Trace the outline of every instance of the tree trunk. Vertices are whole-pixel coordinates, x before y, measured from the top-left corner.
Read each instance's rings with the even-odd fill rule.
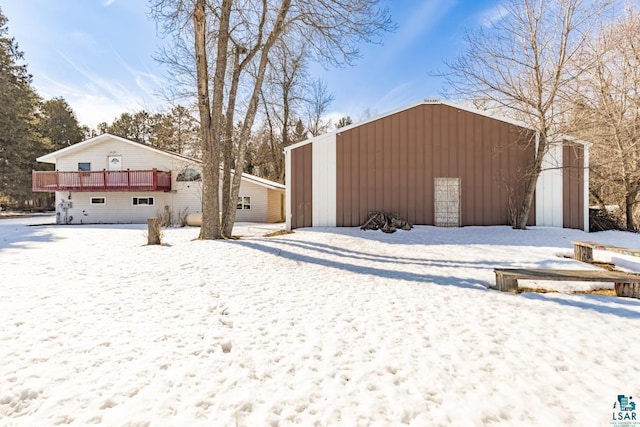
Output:
[[[538,139],[538,144],[536,149],[536,153],[529,171],[525,176],[525,187],[521,206],[518,210],[515,223],[513,226],[514,229],[526,229],[527,222],[529,217],[534,194],[539,176],[541,172],[543,158],[547,150],[548,144],[547,140],[545,136],[540,135]]]
[[[237,149],[238,151],[236,159],[235,171],[232,182],[230,198],[231,201],[237,201],[244,163],[247,143],[254,121],[259,103],[260,96],[271,49],[284,30],[284,20],[291,6],[291,0],[283,0],[281,5],[272,31],[262,47],[259,65],[257,70],[255,84],[252,92],[240,135],[238,140]],[[229,209],[224,216],[224,224],[223,235],[227,236],[231,236],[233,226],[235,219],[237,209]]]
[[[625,206],[626,222],[626,226],[627,230],[631,231],[635,231],[636,229],[633,213],[636,199],[636,195],[628,190],[625,194]]]
[[[205,0],[198,0],[194,8],[193,18],[194,22],[195,47],[197,72],[198,104],[203,147],[202,200],[203,216],[199,239],[220,239],[219,214],[219,157],[215,122],[216,118],[212,119],[208,86],[209,82],[208,68],[206,50],[206,23]]]
[[[233,227],[233,222],[228,227],[227,223],[229,216],[228,212],[231,210],[235,211],[237,205],[236,200],[231,199],[231,169],[236,165],[232,165],[233,157],[234,131],[234,115],[241,70],[240,57],[241,50],[238,46],[234,46],[234,58],[231,85],[229,92],[225,120],[225,128],[223,145],[223,176],[222,217],[221,230],[224,238],[230,238]],[[232,230],[228,233],[225,231]]]

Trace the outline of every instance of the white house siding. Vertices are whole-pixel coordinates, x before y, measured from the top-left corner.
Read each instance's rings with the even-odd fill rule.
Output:
[[[199,188],[191,191],[173,192],[56,192],[56,207],[63,201],[69,203],[67,223],[76,224],[99,223],[145,223],[147,218],[157,216],[165,210],[167,205],[174,215],[178,215],[182,212],[187,213],[200,212],[200,199]],[[133,197],[154,197],[154,206],[134,206],[132,202]],[[90,200],[95,197],[103,197],[107,200],[105,205],[91,205]],[[60,222],[64,222],[64,218],[60,218]],[[63,215],[62,210],[56,210]]]
[[[267,192],[267,188],[256,184],[247,180],[244,180],[241,185],[239,197],[244,197],[249,196],[251,199],[251,209],[247,210],[237,210],[236,215],[236,222],[266,222],[267,218],[268,199]]]
[[[177,182],[176,177],[182,169],[189,167],[200,170],[200,166],[186,159],[181,159],[149,150],[144,147],[113,139],[109,139],[56,159],[56,169],[62,171],[76,171],[79,163],[91,163],[91,171],[107,170],[107,156],[118,155],[122,157],[122,170],[152,170],[171,171],[172,192],[56,192],[56,207],[62,201],[71,202],[67,214],[74,219],[67,221],[74,224],[85,223],[144,223],[148,217],[156,216],[168,206],[176,216],[183,211],[187,213],[201,212],[201,182]],[[132,197],[155,197],[155,206],[132,206]],[[90,197],[106,197],[107,201],[106,205],[90,205]]]
[[[536,225],[540,226],[563,227],[563,175],[562,171],[563,153],[563,149],[562,144],[555,144],[550,147],[549,151],[544,157],[542,165],[543,170],[540,175],[536,187]]]
[[[267,189],[268,206],[267,207],[267,222],[272,223],[284,221],[284,217],[282,209],[284,206],[284,190],[277,190]]]
[[[149,170],[170,171],[172,180],[171,192],[56,192],[57,211],[64,217],[64,210],[59,208],[61,201],[70,206],[66,212],[67,222],[76,224],[85,223],[145,223],[148,217],[156,216],[168,207],[175,215],[201,212],[202,200],[202,185],[201,181],[191,182],[176,182],[177,175],[187,167],[201,171],[201,166],[199,162],[162,152],[156,152],[136,143],[129,143],[106,135],[104,140],[67,153],[55,158],[56,169],[60,171],[78,171],[78,163],[90,163],[92,172],[108,169],[108,156],[121,156],[121,170]],[[264,186],[243,178],[241,182],[240,195],[251,197],[251,210],[237,210],[236,220],[253,222],[282,221],[281,195],[285,190],[271,190]],[[132,206],[132,197],[155,197],[154,206]],[[105,197],[108,202],[104,205],[90,205],[91,197]],[[267,192],[273,192],[273,196],[269,197]],[[59,222],[65,222],[62,217]]]
[[[336,178],[336,134],[329,134],[318,137],[312,144],[312,187],[313,191],[312,202],[312,222],[313,226],[330,227],[336,226],[336,191],[337,187]]]
[[[132,144],[114,139],[110,139],[97,144],[92,145],[66,156],[56,159],[56,169],[62,171],[78,171],[78,162],[87,162],[91,163],[91,171],[100,171],[108,169],[107,162],[107,157],[113,155],[118,155],[122,156],[122,170],[147,170],[156,169],[164,171],[173,171],[180,170],[191,163],[187,159],[183,160],[150,150],[136,144]]]

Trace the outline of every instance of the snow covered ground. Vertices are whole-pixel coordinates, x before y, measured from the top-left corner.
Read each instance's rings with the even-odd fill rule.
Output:
[[[26,226],[36,222],[51,222],[50,218],[0,219],[0,425],[38,426],[59,424],[152,425],[261,425],[566,426],[610,426],[613,403],[619,394],[635,396],[640,392],[639,342],[640,300],[591,295],[551,294],[505,294],[486,289],[494,283],[493,267],[587,268],[557,254],[571,254],[571,239],[594,240],[640,249],[640,235],[617,232],[588,234],[573,230],[534,228],[523,232],[504,227],[469,227],[453,229],[422,227],[390,235],[355,229],[309,229],[269,239],[259,236],[272,227],[246,224],[235,231],[247,237],[234,241],[198,241],[196,228],[166,229],[163,246],[146,246],[145,225]],[[566,291],[581,285],[554,283]]]

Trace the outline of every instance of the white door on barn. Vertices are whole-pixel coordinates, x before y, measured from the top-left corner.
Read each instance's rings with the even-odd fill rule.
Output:
[[[460,204],[461,196],[460,177],[436,177],[434,180],[434,225],[442,227],[459,227],[461,224],[461,202]]]

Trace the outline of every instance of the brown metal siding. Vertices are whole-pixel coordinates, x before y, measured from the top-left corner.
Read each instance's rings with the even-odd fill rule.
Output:
[[[291,228],[312,227],[312,145],[308,144],[291,150],[291,172],[292,176],[291,183],[291,212],[292,216],[291,221]]]
[[[563,225],[565,228],[584,229],[584,148],[582,145],[567,143],[565,142],[563,149]]]
[[[433,225],[434,177],[461,177],[461,219],[463,225],[489,225],[508,224],[508,186],[518,183],[534,149],[533,143],[526,149],[516,142],[532,136],[521,128],[504,122],[444,105],[435,104],[418,106],[337,134],[336,142],[337,160],[337,226],[358,226],[365,221],[369,212],[381,210],[400,215],[414,224]],[[535,206],[533,206],[529,224],[535,224]]]

